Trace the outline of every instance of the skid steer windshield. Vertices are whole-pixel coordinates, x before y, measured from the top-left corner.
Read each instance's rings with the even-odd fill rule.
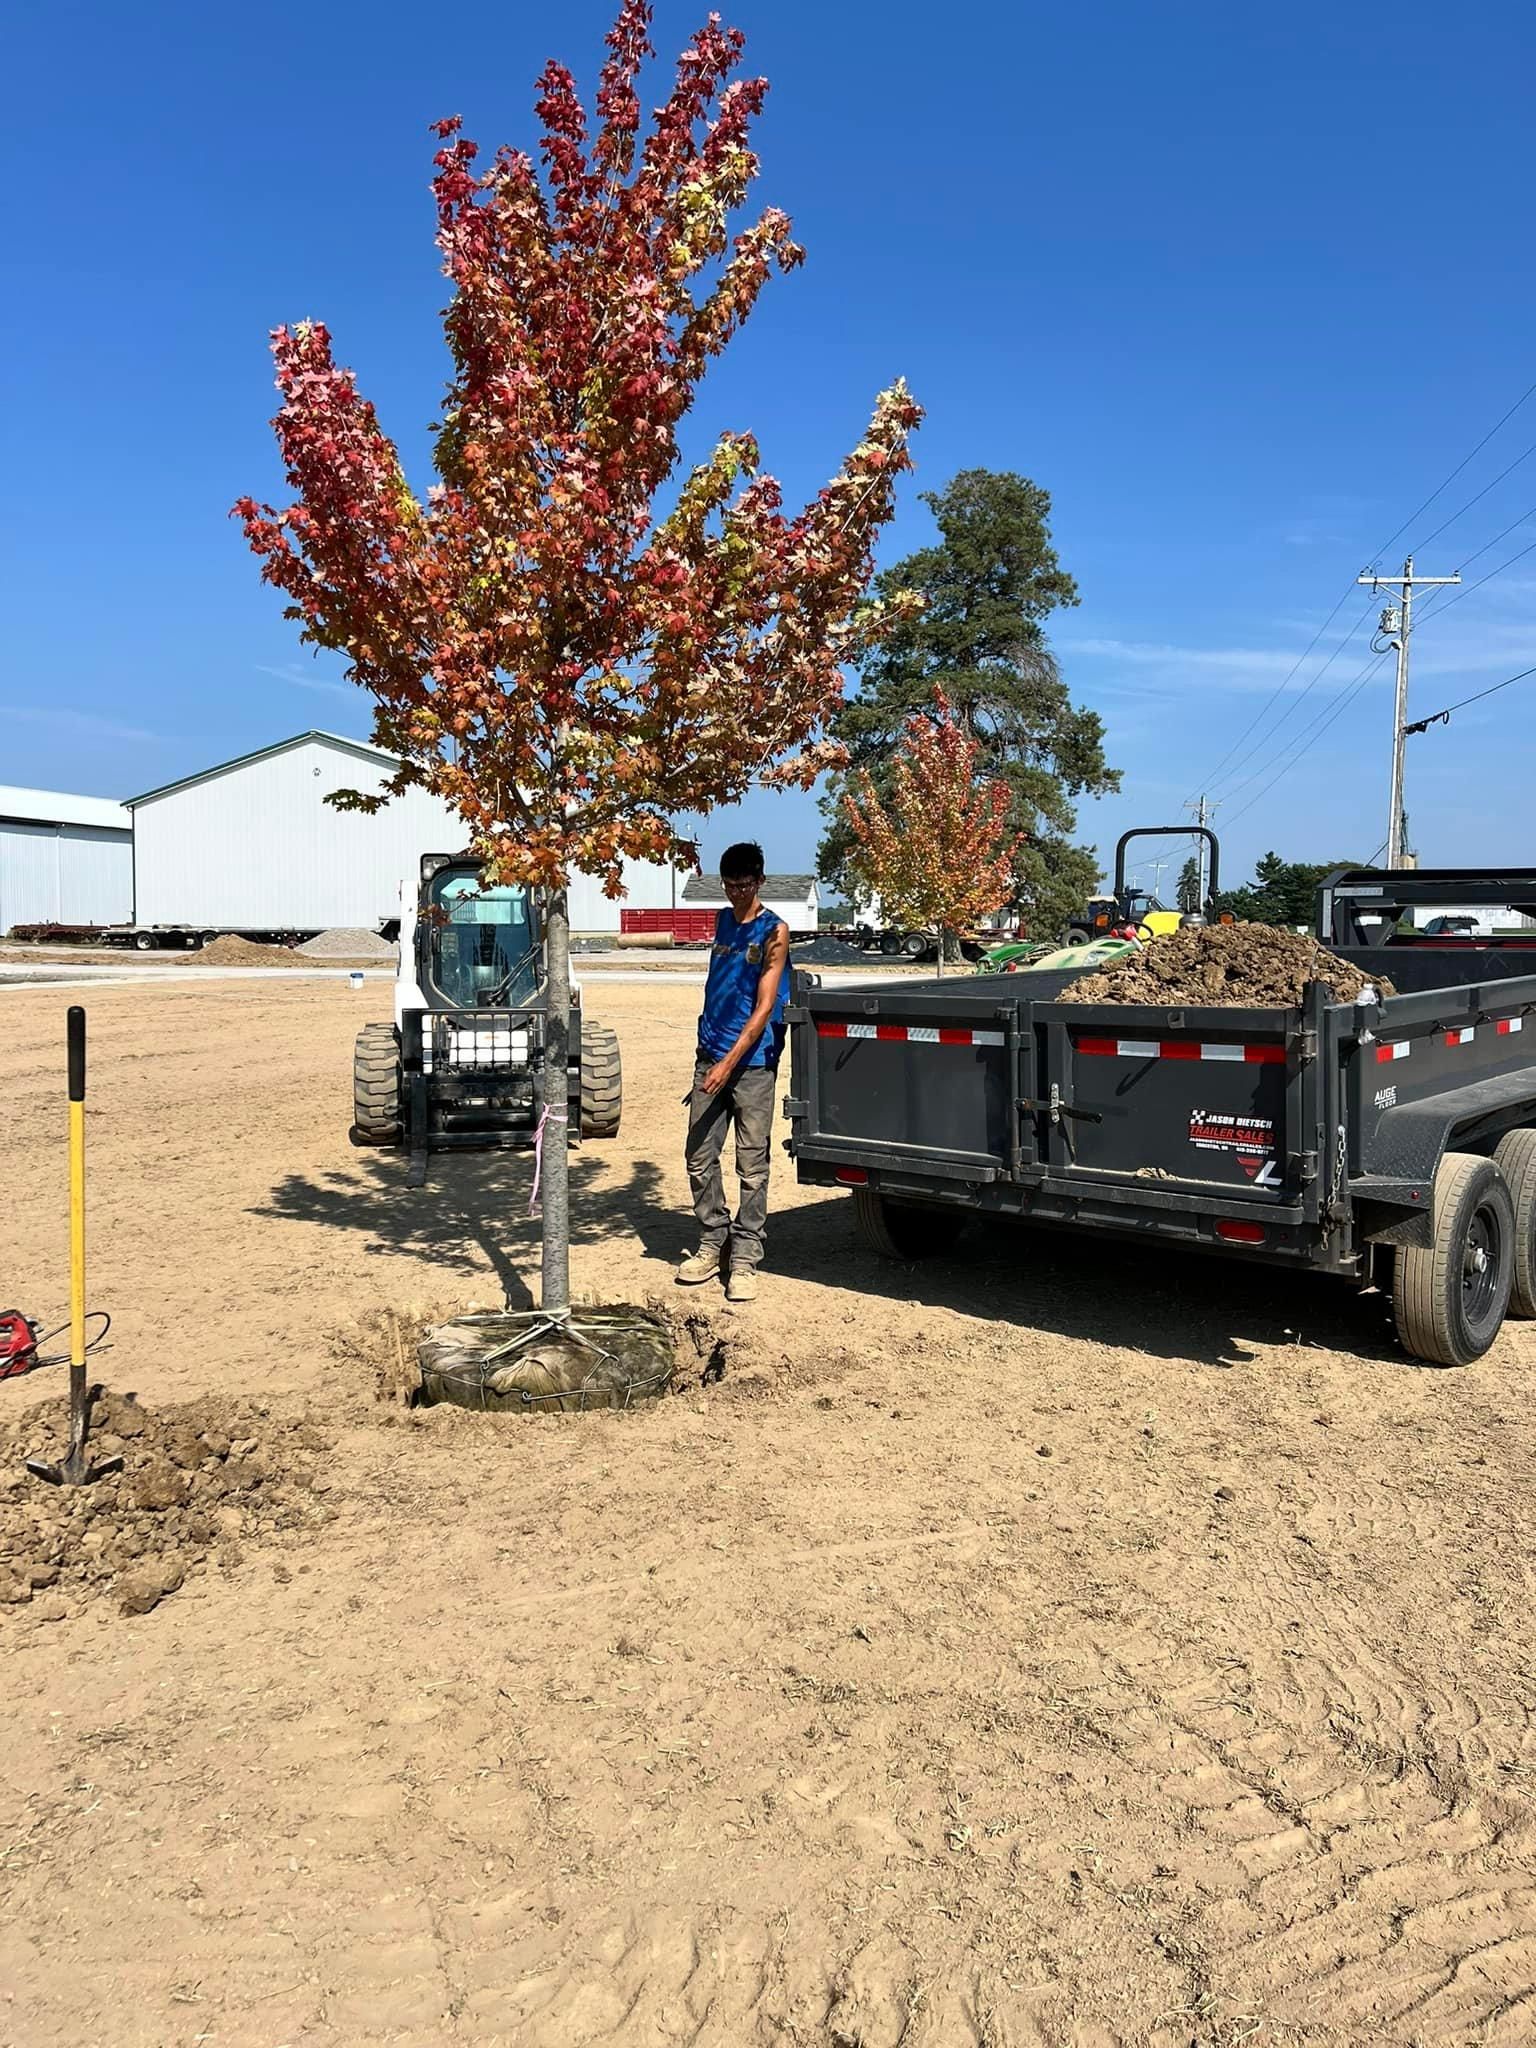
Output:
[[[535,991],[536,973],[533,932],[527,889],[510,886],[483,888],[475,874],[445,874],[433,882],[430,893],[431,978],[439,995],[453,1007],[468,1009],[508,1005],[529,999]]]

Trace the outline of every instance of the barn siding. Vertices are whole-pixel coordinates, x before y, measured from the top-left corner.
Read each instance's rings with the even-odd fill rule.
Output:
[[[137,922],[231,928],[375,926],[398,913],[400,884],[415,875],[423,853],[458,851],[465,837],[462,822],[443,800],[415,788],[374,815],[337,811],[323,800],[331,791],[351,787],[367,792],[379,787],[386,768],[318,736],[136,803]],[[578,876],[572,884],[572,925],[576,931],[618,931],[618,905],[603,898],[600,883]],[[629,872],[630,902],[643,906],[671,903],[671,877],[666,869],[636,864]]]
[[[0,819],[0,934],[18,925],[47,922],[104,924],[125,921],[132,915],[133,877],[131,833],[82,825]]]

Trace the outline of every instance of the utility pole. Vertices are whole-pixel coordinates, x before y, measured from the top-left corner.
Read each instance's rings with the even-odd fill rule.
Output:
[[[1205,910],[1207,893],[1206,882],[1207,841],[1202,837],[1197,837],[1195,843],[1199,882],[1198,891],[1198,907],[1202,914]],[[1201,794],[1197,800],[1188,800],[1182,807],[1194,814],[1196,825],[1205,828],[1214,812],[1221,807],[1219,803],[1211,803],[1205,794]]]
[[[1415,588],[1460,583],[1460,574],[1444,577],[1415,576],[1411,554],[1405,561],[1400,582],[1401,604],[1390,604],[1382,611],[1379,634],[1397,654],[1389,823],[1386,864],[1390,870],[1402,867],[1404,850],[1404,759],[1412,601]],[[1370,586],[1374,594],[1398,587],[1399,579],[1384,580],[1374,572],[1362,572],[1356,582]]]

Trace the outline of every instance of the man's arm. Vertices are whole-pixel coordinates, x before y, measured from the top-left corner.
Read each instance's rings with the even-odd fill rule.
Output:
[[[775,928],[767,943],[754,1007],[742,1031],[728,1053],[711,1067],[700,1084],[706,1094],[712,1095],[728,1083],[741,1062],[755,1047],[776,1005],[789,948],[788,927],[781,921]]]

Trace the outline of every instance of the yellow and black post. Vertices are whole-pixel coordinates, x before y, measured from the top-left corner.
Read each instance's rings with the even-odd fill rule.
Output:
[[[70,1295],[70,1432],[68,1453],[58,1466],[42,1460],[27,1460],[32,1473],[54,1484],[82,1484],[122,1465],[119,1459],[93,1471],[85,1457],[89,1402],[86,1361],[85,1310],[85,1158],[86,1014],[83,1006],[71,1006],[67,1015],[67,1056],[71,1282]]]

